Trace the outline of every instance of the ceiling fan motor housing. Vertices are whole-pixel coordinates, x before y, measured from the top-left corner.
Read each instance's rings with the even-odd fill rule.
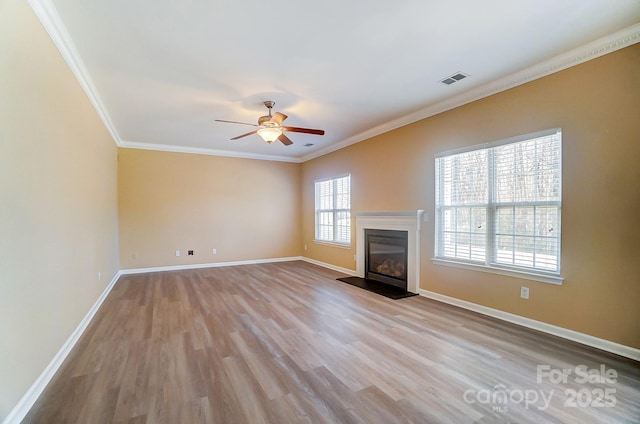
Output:
[[[263,126],[271,120],[272,116],[270,115],[266,116],[263,116],[258,119],[258,124],[259,126]]]
[[[258,120],[258,124],[259,126],[263,126],[266,122],[270,121],[272,117],[271,110],[275,103],[274,101],[264,101],[263,104],[268,108],[269,114],[265,116],[260,117]]]

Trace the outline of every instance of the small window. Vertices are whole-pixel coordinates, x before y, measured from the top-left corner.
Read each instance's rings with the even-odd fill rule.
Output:
[[[529,274],[544,274],[558,277],[547,282],[558,282],[560,270],[561,154],[561,130],[555,129],[438,155],[435,160],[436,178],[436,232],[435,259],[476,265],[499,270],[509,270]]]
[[[351,244],[351,238],[350,186],[350,175],[323,180],[315,181],[315,237],[316,241],[329,242],[343,244]]]

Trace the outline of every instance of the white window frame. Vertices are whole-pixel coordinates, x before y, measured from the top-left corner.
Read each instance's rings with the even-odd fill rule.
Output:
[[[562,132],[560,128],[547,130],[506,139],[498,141],[440,153],[436,155],[436,193],[442,193],[443,181],[438,179],[438,159],[462,153],[483,150],[487,150],[487,185],[488,195],[486,204],[459,206],[463,208],[482,208],[486,209],[485,241],[484,260],[468,260],[447,256],[444,252],[443,242],[444,238],[444,210],[453,208],[449,205],[443,205],[443,199],[435,199],[435,242],[433,264],[450,266],[487,272],[561,285],[564,279],[560,276],[561,238],[560,234],[562,185],[561,171],[562,153]],[[553,135],[557,133],[560,137],[560,161],[559,165],[560,181],[560,195],[559,200],[548,201],[497,203],[496,199],[496,184],[497,178],[494,174],[493,153],[492,148]],[[530,207],[550,207],[557,208],[558,212],[557,233],[558,252],[557,257],[557,271],[548,271],[536,268],[500,264],[496,259],[497,251],[496,247],[497,232],[495,226],[497,209],[511,206]]]
[[[351,174],[344,174],[338,176],[316,180],[314,181],[315,201],[315,229],[314,242],[324,244],[334,245],[340,247],[350,247],[352,238],[351,223]],[[321,203],[320,198],[320,185],[327,183],[333,184],[333,198],[332,203],[333,207],[328,209],[319,209]],[[349,200],[348,208],[337,208],[338,203],[337,198],[340,193],[338,193],[338,182],[344,178],[348,178],[348,184],[349,188],[348,192]],[[320,229],[321,225],[320,218],[321,214],[327,214],[331,214],[333,223],[332,238],[322,238]],[[336,239],[336,235],[340,233],[339,228],[344,226],[338,226],[339,222],[338,215],[348,213],[349,225],[346,227],[349,234],[349,241]]]

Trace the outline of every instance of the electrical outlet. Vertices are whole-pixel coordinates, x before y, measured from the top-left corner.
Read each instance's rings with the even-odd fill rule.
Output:
[[[101,272],[98,272],[98,280],[101,281]]]
[[[307,250],[307,246],[305,243],[304,248],[305,252]]]
[[[212,249],[212,254],[215,255],[217,254],[217,249],[215,248]]]
[[[175,256],[178,257],[180,256],[180,251],[178,250],[175,251]]]
[[[529,299],[529,288],[527,287],[522,286],[521,288],[520,297],[523,299]]]

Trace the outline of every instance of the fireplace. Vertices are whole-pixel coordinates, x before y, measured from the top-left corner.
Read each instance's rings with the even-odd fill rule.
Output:
[[[427,220],[427,216],[422,209],[413,211],[386,211],[354,212],[356,228],[356,276],[363,278],[372,278],[365,275],[369,265],[366,263],[366,255],[365,231],[370,230],[393,230],[407,233],[406,249],[405,286],[408,292],[418,293],[420,285],[420,232],[421,222]]]
[[[407,273],[408,231],[370,229],[365,229],[365,278],[374,280],[401,288],[407,290]]]

